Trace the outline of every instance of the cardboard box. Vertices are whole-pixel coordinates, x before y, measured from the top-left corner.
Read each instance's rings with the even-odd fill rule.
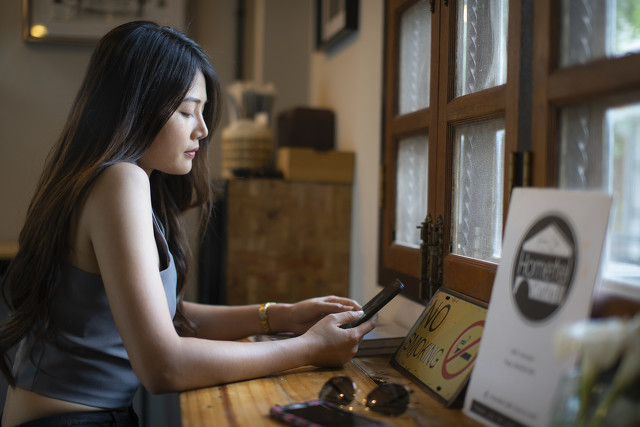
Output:
[[[278,148],[278,168],[283,174],[285,179],[295,181],[331,182],[334,183],[353,183],[354,163],[355,156],[353,152],[348,152],[331,150],[323,151],[315,150],[310,148],[292,147]]]

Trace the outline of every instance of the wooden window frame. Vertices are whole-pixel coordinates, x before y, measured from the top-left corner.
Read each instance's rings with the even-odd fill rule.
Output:
[[[398,142],[403,137],[428,134],[429,142],[429,179],[431,181],[435,168],[431,161],[434,157],[431,153],[435,146],[431,142],[432,138],[436,138],[436,118],[432,111],[437,101],[437,89],[430,83],[430,100],[428,108],[401,116],[397,114],[399,80],[398,76],[400,43],[400,21],[402,13],[415,4],[416,0],[386,0],[385,5],[385,57],[383,137],[382,155],[383,165],[381,172],[380,233],[378,281],[382,284],[390,283],[396,277],[401,279],[406,285],[404,295],[419,302],[419,293],[420,249],[394,244],[395,204],[388,201],[396,199],[396,157]],[[431,36],[431,47],[438,46],[440,23],[436,11],[432,9]],[[437,76],[437,55],[430,61],[431,77]],[[434,8],[438,8],[440,4],[434,4]]]
[[[600,99],[606,99],[634,92],[634,100],[640,100],[640,53],[632,54],[616,58],[597,59],[582,65],[559,68],[559,46],[561,10],[559,1],[551,0],[537,0],[534,6],[533,84],[534,89],[532,115],[532,140],[534,156],[533,167],[534,185],[540,187],[557,187],[559,160],[558,115],[561,108]],[[595,295],[592,316],[597,317],[617,315],[629,316],[640,312],[640,301],[631,297],[612,290],[605,285],[600,287]]]
[[[428,108],[403,116],[396,115],[398,83],[399,20],[402,12],[415,3],[414,1],[387,0],[385,24],[385,71],[384,130],[381,207],[380,212],[379,281],[382,285],[399,276],[407,285],[406,295],[415,300],[425,302],[424,296],[420,294],[420,250],[394,244],[397,141],[403,137],[428,132],[429,142],[429,176],[428,213],[434,218],[441,216],[443,220],[443,286],[485,302],[489,300],[497,266],[491,263],[451,254],[451,207],[453,135],[456,126],[501,117],[505,118],[505,154],[504,165],[505,177],[503,216],[505,220],[512,183],[507,178],[506,173],[509,169],[509,153],[517,150],[518,128],[518,98],[521,0],[509,0],[509,12],[507,54],[507,84],[455,98],[455,64],[456,20],[455,2],[434,1],[432,19],[432,49],[436,49],[431,61],[431,98]]]

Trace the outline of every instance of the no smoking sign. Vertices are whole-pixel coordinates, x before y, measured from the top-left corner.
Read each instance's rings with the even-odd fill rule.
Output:
[[[393,357],[392,364],[432,391],[449,406],[454,402],[467,382],[478,353],[486,316],[486,307],[467,300],[452,291],[441,289],[433,297]]]

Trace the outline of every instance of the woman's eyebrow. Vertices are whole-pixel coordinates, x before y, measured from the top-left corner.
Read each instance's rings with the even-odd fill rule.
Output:
[[[193,102],[197,104],[202,103],[202,100],[198,98],[194,97],[185,97],[182,102]]]

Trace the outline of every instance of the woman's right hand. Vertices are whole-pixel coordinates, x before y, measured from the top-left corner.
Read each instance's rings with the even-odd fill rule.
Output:
[[[343,330],[340,326],[356,320],[363,315],[363,311],[346,311],[328,315],[319,321],[304,334],[301,338],[307,340],[307,346],[309,359],[309,363],[317,366],[334,367],[340,367],[349,361],[356,353],[362,337],[375,328],[377,315],[371,319],[356,327]]]

